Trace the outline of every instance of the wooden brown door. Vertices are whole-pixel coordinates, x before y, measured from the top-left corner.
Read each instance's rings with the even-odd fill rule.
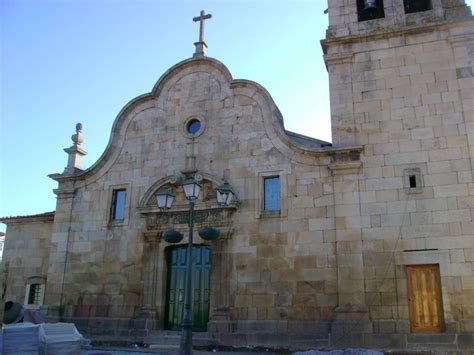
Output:
[[[407,266],[408,294],[408,298],[410,322],[411,332],[441,332],[443,329],[443,316],[440,287],[439,269],[438,265],[417,265],[415,266]]]

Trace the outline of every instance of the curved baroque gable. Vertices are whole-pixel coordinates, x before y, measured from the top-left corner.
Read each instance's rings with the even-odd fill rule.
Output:
[[[177,64],[163,74],[150,93],[138,97],[129,102],[118,115],[113,125],[110,140],[104,152],[96,163],[76,178],[96,180],[111,170],[114,164],[127,164],[136,159],[144,160],[148,164],[167,166],[174,166],[174,170],[184,168],[185,163],[182,157],[189,154],[189,138],[183,128],[190,118],[196,117],[201,120],[208,132],[199,142],[205,151],[213,150],[208,145],[214,144],[222,148],[222,142],[229,145],[228,151],[218,152],[229,154],[234,149],[239,150],[240,140],[261,139],[265,142],[262,147],[262,152],[274,150],[292,160],[311,165],[316,164],[316,158],[307,155],[313,153],[321,153],[321,149],[302,147],[289,137],[284,129],[282,116],[269,93],[259,84],[246,80],[233,80],[229,70],[217,60],[205,57],[189,59]],[[166,158],[158,157],[157,151],[167,151]],[[168,170],[162,173],[171,175],[176,172]]]

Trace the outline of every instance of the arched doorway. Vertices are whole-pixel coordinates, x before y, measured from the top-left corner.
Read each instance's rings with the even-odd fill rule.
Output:
[[[181,330],[181,326],[185,294],[185,288],[187,253],[186,245],[169,249],[167,256],[168,270],[167,281],[165,327],[170,330]],[[193,327],[193,331],[206,331],[209,318],[209,313],[211,257],[211,251],[209,246],[193,246],[192,271],[193,269],[193,302],[192,307]]]

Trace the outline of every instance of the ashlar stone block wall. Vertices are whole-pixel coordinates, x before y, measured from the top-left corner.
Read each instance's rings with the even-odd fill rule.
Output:
[[[222,211],[218,227],[225,231],[217,242],[205,242],[196,236],[195,244],[210,246],[212,257],[209,331],[216,333],[233,333],[228,343],[243,339],[262,344],[265,338],[251,338],[257,331],[273,335],[268,344],[283,344],[290,334],[298,334],[310,341],[322,338],[327,346],[346,339],[367,345],[372,338],[406,347],[409,330],[406,265],[439,265],[444,318],[448,332],[474,331],[473,224],[474,195],[473,170],[474,125],[473,84],[474,22],[463,1],[432,0],[433,8],[425,13],[404,15],[401,1],[385,0],[385,18],[358,23],[355,1],[331,0],[329,6],[330,25],[323,46],[330,82],[333,147],[328,147],[320,142],[286,132],[280,112],[267,91],[253,81],[234,80],[225,66],[213,58],[197,57],[180,62],[163,75],[151,92],[127,103],[114,122],[108,146],[99,161],[86,171],[50,175],[59,183],[54,224],[9,227],[6,249],[15,251],[4,256],[18,274],[47,273],[47,284],[44,310],[48,316],[74,321],[81,329],[104,336],[137,336],[137,320],[144,320],[141,329],[163,329],[166,309],[167,268],[166,255],[170,247],[161,238],[169,223],[153,201],[156,190],[169,185],[176,191],[176,201],[169,213],[186,213],[188,205],[176,181],[186,173],[199,173],[203,186],[202,199],[195,204],[198,214],[217,209],[212,190],[227,178],[240,202]],[[263,178],[280,177],[280,211],[263,211]],[[113,190],[126,189],[124,220],[110,220]],[[24,281],[11,279],[11,297],[24,297]],[[22,248],[35,232],[42,253],[39,258],[29,257],[39,249]],[[190,119],[200,119],[202,127],[194,136],[184,130]],[[376,337],[373,333],[399,333],[397,338]],[[185,223],[175,222],[176,229],[187,232]]]
[[[47,279],[48,270],[48,252],[50,245],[53,226],[53,221],[51,217],[49,220],[30,221],[27,223],[24,221],[13,222],[8,224],[8,236],[5,240],[3,259],[3,272],[4,282],[7,287],[3,298],[5,302],[10,301],[17,302],[23,305],[25,300],[26,285],[29,278],[36,277]]]

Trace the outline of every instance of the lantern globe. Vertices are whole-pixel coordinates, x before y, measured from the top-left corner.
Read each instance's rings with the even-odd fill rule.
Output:
[[[183,184],[183,189],[187,199],[190,200],[195,200],[199,197],[200,189],[201,191],[201,186],[196,180],[194,177],[189,177],[187,178],[186,178]]]
[[[226,181],[218,187],[216,188],[217,196],[217,200],[218,204],[223,205],[230,205],[235,196],[235,194],[232,188],[229,183]]]
[[[160,189],[155,195],[156,200],[157,204],[160,209],[170,209],[174,201],[175,195],[170,187],[166,186]]]

